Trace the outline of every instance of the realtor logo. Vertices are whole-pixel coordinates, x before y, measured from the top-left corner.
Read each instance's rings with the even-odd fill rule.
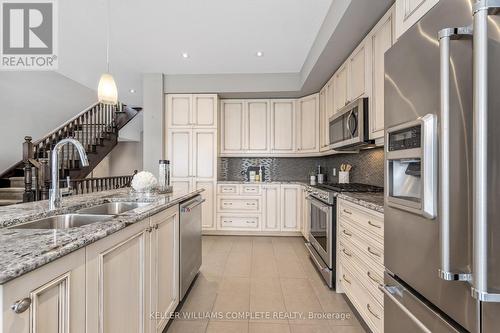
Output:
[[[22,2],[18,0],[0,0],[1,8],[1,12],[0,16],[2,20],[1,29],[1,57],[0,68],[4,70],[49,70],[57,68],[57,41],[56,37],[57,29],[57,16],[55,0],[27,0],[31,2]]]

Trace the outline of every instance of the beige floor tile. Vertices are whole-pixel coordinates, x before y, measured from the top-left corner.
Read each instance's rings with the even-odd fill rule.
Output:
[[[234,321],[230,322],[218,321],[210,321],[207,328],[206,332],[209,333],[248,333],[248,322],[244,321]]]
[[[249,333],[290,333],[290,329],[288,324],[263,323],[250,322],[249,325]]]
[[[232,321],[236,318],[234,316],[244,315],[249,312],[250,306],[250,295],[241,293],[240,294],[236,293],[237,294],[219,294],[217,297],[212,311],[218,313],[222,313],[222,318],[216,318],[217,321]]]
[[[327,324],[313,325],[306,324],[304,325],[299,325],[291,324],[290,327],[290,332],[293,333],[333,333],[332,328],[330,328]]]
[[[366,333],[366,331],[360,326],[336,326],[331,328],[332,332],[333,333]]]
[[[235,277],[250,277],[251,263],[252,261],[251,250],[240,252],[235,252],[234,253],[232,249],[226,261],[224,272],[224,276]]]
[[[279,279],[275,278],[260,278],[256,279],[251,279],[250,298],[250,312],[256,316],[250,322],[283,323],[289,324],[287,318],[280,318],[278,314],[286,312],[286,308],[284,302]]]
[[[303,269],[298,260],[295,256],[283,256],[281,257],[276,257],[276,260],[278,268],[279,276],[282,278],[306,278],[307,276]]]
[[[260,256],[256,256],[255,253],[252,258],[251,273],[251,277],[263,278],[268,277],[279,277],[278,266],[273,256],[266,256],[264,255]]]
[[[221,282],[219,287],[218,294],[228,294],[241,293],[250,294],[250,278],[240,277],[224,277]]]
[[[228,253],[219,253],[217,254],[210,254],[204,257],[202,263],[201,270],[205,275],[210,276],[223,276],[224,270],[228,256]]]
[[[196,280],[191,288],[183,305],[182,304],[181,312],[209,312],[212,310],[217,294],[219,288],[220,282],[219,280],[211,280],[207,277],[202,274],[200,274]]]
[[[286,308],[288,312],[297,313],[301,316],[289,320],[289,324],[328,324],[328,318],[310,318],[311,314],[315,315],[320,315],[324,313],[323,309],[310,284],[308,279],[280,279]]]
[[[187,333],[185,332],[194,333],[203,333],[207,330],[208,321],[184,321],[174,320],[170,326],[167,331],[167,333]]]

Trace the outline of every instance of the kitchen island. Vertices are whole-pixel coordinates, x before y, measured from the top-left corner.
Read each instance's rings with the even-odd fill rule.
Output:
[[[176,190],[172,193],[144,198],[132,195],[128,188],[65,198],[61,209],[49,211],[47,202],[43,201],[5,207],[0,210],[0,287],[2,308],[1,332],[30,332],[36,330],[40,332],[152,332],[161,331],[170,319],[163,314],[174,310],[178,303],[179,241],[179,203],[195,196],[204,190],[188,192]],[[121,214],[110,216],[105,220],[67,229],[23,229],[17,228],[30,221],[62,214],[71,214],[81,209],[114,202],[140,202],[145,204]]]

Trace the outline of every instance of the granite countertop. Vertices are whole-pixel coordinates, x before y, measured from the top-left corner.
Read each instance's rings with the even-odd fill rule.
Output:
[[[174,188],[173,193],[152,196],[147,198],[140,198],[129,193],[130,189],[123,189],[100,192],[63,198],[63,208],[53,211],[48,211],[48,202],[44,201],[8,206],[0,208],[0,285],[13,279],[109,235],[177,204],[203,191],[202,189],[191,192],[179,191]],[[106,221],[90,224],[75,228],[54,230],[46,229],[11,229],[6,227],[45,217],[73,212],[79,209],[113,201],[132,201],[151,202],[150,205],[132,210]]]
[[[337,198],[343,199],[350,202],[354,203],[366,208],[371,209],[383,214],[384,212],[384,192],[345,192],[337,194]]]
[[[225,181],[227,180],[221,181],[220,180],[216,182],[219,184],[236,184],[255,185],[259,185],[280,184],[291,184],[304,185],[308,185],[308,182],[304,181],[298,181],[300,180],[294,181],[264,181],[260,182],[240,181]]]

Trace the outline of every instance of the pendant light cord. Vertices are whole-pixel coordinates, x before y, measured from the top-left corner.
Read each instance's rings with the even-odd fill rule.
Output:
[[[110,0],[107,0],[107,6],[106,25],[106,58],[107,68],[107,72],[110,73],[109,58],[109,53],[110,45],[109,47],[110,41]]]

